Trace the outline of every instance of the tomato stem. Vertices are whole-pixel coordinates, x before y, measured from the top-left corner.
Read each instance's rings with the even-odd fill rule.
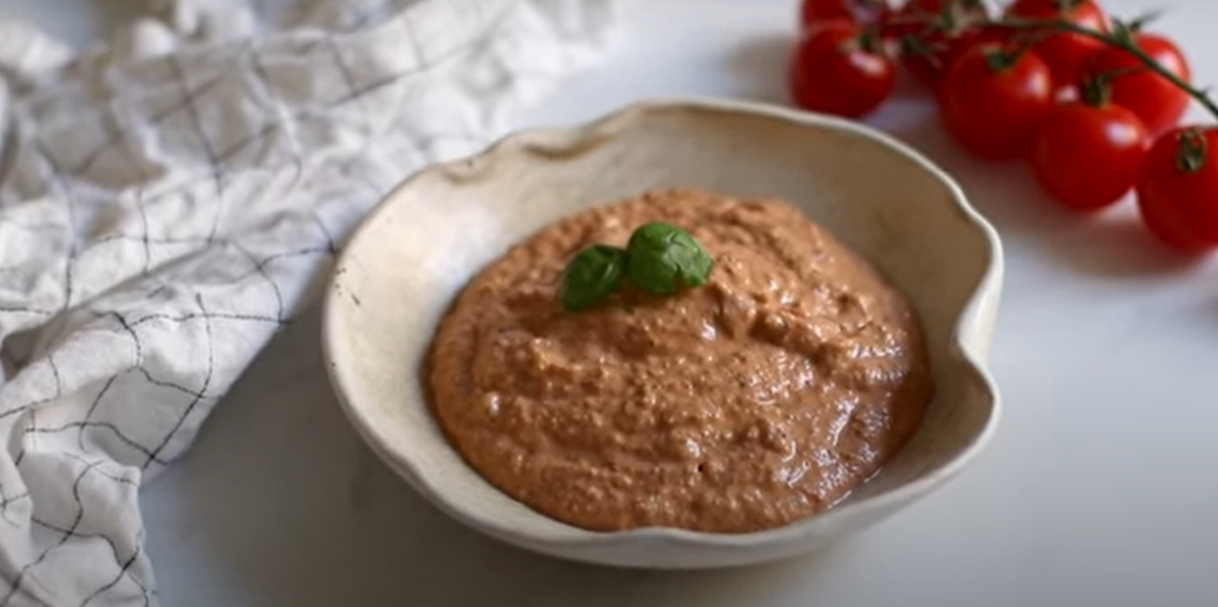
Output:
[[[938,63],[934,49],[918,36],[907,36],[900,37],[899,43],[901,55],[907,57],[921,57],[929,62]]]
[[[1124,39],[1118,35],[1108,34],[1062,20],[1041,20],[1008,17],[1004,19],[991,22],[990,25],[1018,30],[1038,30],[1051,29],[1085,36],[1123,50],[1143,63],[1147,69],[1163,77],[1196,100],[1217,119],[1218,117],[1218,105],[1202,90],[1194,87],[1171,71],[1161,65],[1136,45],[1131,36]],[[1124,25],[1116,22],[1116,28],[1129,29]]]
[[[1208,142],[1201,128],[1192,128],[1184,131],[1179,135],[1176,165],[1183,173],[1190,174],[1198,172],[1206,165],[1208,153]]]
[[[863,28],[857,39],[859,48],[869,53],[879,53],[882,49],[882,40],[878,31],[874,27]]]
[[[1145,72],[1146,67],[1134,67],[1115,69],[1106,71],[1096,74],[1084,74],[1081,86],[1081,96],[1084,103],[1093,107],[1100,107],[1110,102],[1112,93],[1112,82],[1120,77]]]
[[[1142,26],[1159,17],[1162,13],[1152,11],[1127,24],[1114,20],[1114,33],[1110,34],[1083,27],[1062,19],[1034,19],[1009,16],[1001,19],[979,20],[973,21],[969,25],[1000,27],[1020,31],[1032,31],[1044,34],[1045,30],[1053,30],[1081,35],[1125,51],[1139,61],[1149,70],[1164,78],[1193,98],[1218,120],[1218,104],[1211,98],[1206,90],[1197,88],[1160,64],[1137,46],[1134,35]],[[945,29],[940,17],[914,17],[895,20],[904,23],[920,23],[926,26],[922,35]],[[1074,0],[1057,0],[1061,9],[1066,12],[1079,3]],[[902,44],[902,51],[920,49],[925,52],[925,45]],[[992,69],[996,65],[991,61]]]
[[[1102,78],[1102,75],[1090,76],[1084,77],[1081,88],[1080,95],[1084,104],[1093,107],[1102,107],[1108,102],[1111,96],[1111,91],[1110,80]]]
[[[1136,46],[1135,31],[1122,22],[1113,20],[1113,30],[1111,35],[1116,42],[1122,45]]]
[[[1026,50],[1027,46],[1014,52],[1009,52],[997,48],[984,50],[984,53],[988,68],[994,73],[1005,71],[1011,68],[1015,65]]]
[[[1146,26],[1162,17],[1165,12],[1161,9],[1154,9],[1146,12],[1130,21],[1126,26],[1127,31],[1133,34],[1141,32]]]

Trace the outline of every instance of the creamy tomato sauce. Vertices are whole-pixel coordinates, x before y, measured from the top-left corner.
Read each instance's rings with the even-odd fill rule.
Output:
[[[872,266],[784,201],[735,199],[694,190],[670,190],[589,210],[548,226],[483,269],[463,291],[435,334],[427,376],[433,412],[450,441],[474,470],[508,495],[554,519],[595,531],[661,526],[716,532],[748,532],[780,526],[824,510],[878,471],[908,440],[920,424],[933,389],[922,330],[913,307]],[[707,285],[663,298],[628,287],[594,309],[573,314],[560,307],[557,292],[565,263],[586,246],[600,243],[624,246],[634,229],[649,221],[666,221],[689,231],[716,261]]]

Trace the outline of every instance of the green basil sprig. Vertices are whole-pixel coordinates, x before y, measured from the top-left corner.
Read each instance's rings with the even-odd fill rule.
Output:
[[[714,264],[712,259],[691,235],[678,227],[664,222],[652,222],[639,227],[632,235],[626,249],[603,245],[594,245],[582,251],[570,260],[562,275],[559,297],[564,308],[570,311],[582,311],[597,305],[619,289],[626,279],[648,292],[661,295],[673,295],[681,289],[701,286],[706,283]]]
[[[651,293],[660,294],[675,294],[680,287],[697,287],[705,284],[713,265],[713,261],[696,240],[688,233],[673,225],[661,222],[652,222],[639,227],[630,238],[628,246],[629,261],[628,275],[632,282]]]
[[[605,245],[594,245],[582,251],[570,261],[563,272],[559,295],[562,304],[568,311],[579,311],[592,307],[619,289],[626,274],[627,252],[619,248]]]

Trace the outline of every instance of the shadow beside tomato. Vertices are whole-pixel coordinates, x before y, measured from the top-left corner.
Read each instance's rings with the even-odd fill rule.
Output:
[[[1180,255],[1162,245],[1142,226],[1132,194],[1105,210],[1090,214],[1076,213],[1060,206],[1041,190],[1028,164],[1022,161],[986,161],[971,156],[955,145],[932,114],[885,130],[929,157],[958,181],[975,207],[992,222],[1002,237],[1006,255],[1017,258],[1051,257],[1051,262],[1067,270],[1089,276],[1128,279],[1187,271],[1203,263],[1206,259]]]

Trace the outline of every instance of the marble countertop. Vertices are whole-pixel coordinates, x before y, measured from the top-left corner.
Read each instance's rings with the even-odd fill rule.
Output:
[[[1006,409],[997,438],[972,468],[941,492],[855,539],[819,554],[772,565],[730,571],[665,573],[603,569],[560,562],[517,551],[467,531],[421,501],[365,448],[343,418],[321,366],[317,313],[306,314],[276,339],[213,414],[192,452],[142,493],[149,550],[156,568],[163,604],[174,607],[383,605],[781,606],[870,607],[893,604],[946,607],[1066,605],[1209,607],[1218,603],[1218,529],[1212,507],[1218,500],[1218,374],[1218,261],[1186,266],[1161,251],[1137,225],[1131,201],[1098,218],[1083,221],[1059,211],[1037,190],[1027,166],[978,162],[955,150],[939,128],[925,94],[905,82],[892,102],[869,121],[916,146],[953,173],[1003,236],[1008,262],[1005,296],[995,337],[993,364]],[[795,2],[719,0],[638,2],[611,65],[582,77],[524,118],[522,127],[587,120],[641,97],[706,94],[781,101]],[[1172,9],[1158,26],[1182,43],[1199,82],[1218,83],[1218,39],[1212,36],[1218,5],[1210,0],[1107,0],[1118,15],[1163,6]],[[0,0],[0,16],[22,15],[82,46],[137,7],[135,0]]]

